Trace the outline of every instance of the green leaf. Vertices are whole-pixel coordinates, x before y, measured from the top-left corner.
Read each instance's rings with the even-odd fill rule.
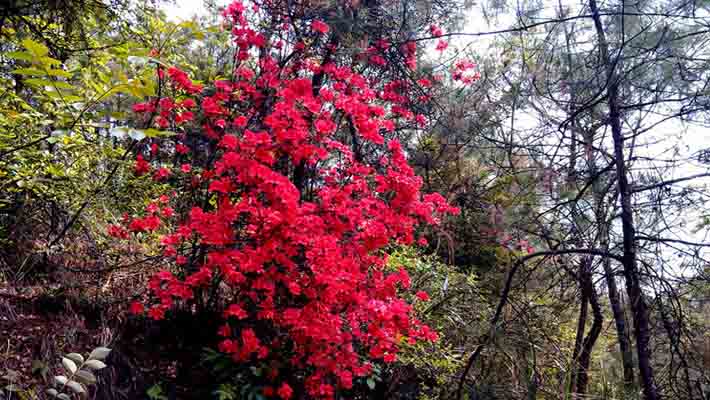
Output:
[[[12,69],[11,73],[21,75],[42,76],[47,76],[46,72],[37,68],[21,68],[13,70]]]
[[[63,95],[63,98],[65,102],[72,103],[80,102],[85,99],[80,96],[68,94],[67,95]]]
[[[58,394],[59,394],[57,390],[53,388],[50,388],[46,390],[46,393],[51,396],[54,397],[58,396]]]
[[[62,393],[58,395],[58,399],[63,400],[71,400],[71,399],[68,394]]]
[[[62,81],[53,81],[48,79],[36,78],[29,78],[24,80],[24,82],[34,86],[40,86],[49,87],[53,89],[74,89],[74,86],[66,82]]]
[[[50,175],[57,177],[62,177],[66,175],[66,169],[62,167],[59,167],[55,165],[50,165],[48,166],[47,167],[46,172]]]
[[[163,395],[162,390],[162,389],[159,384],[155,384],[148,389],[146,393],[149,398],[155,400],[167,400],[167,397]]]
[[[83,385],[78,382],[74,381],[68,381],[66,385],[68,387],[73,391],[76,393],[81,394],[86,392],[86,391]]]
[[[46,57],[40,57],[39,60],[42,63],[46,65],[60,65],[62,64],[61,61],[48,56],[44,56]]]
[[[213,392],[216,395],[218,400],[237,400],[237,394],[232,386],[228,384],[220,384],[218,389]]]
[[[91,372],[83,370],[80,370],[76,372],[75,377],[87,384],[92,384],[96,383],[97,379],[96,378]]]
[[[19,392],[23,389],[18,385],[14,384],[9,384],[5,386],[5,389],[10,392]]]
[[[146,137],[154,138],[155,137],[166,137],[175,136],[176,134],[175,132],[169,131],[164,131],[152,128],[149,128],[144,131]]]
[[[102,360],[104,359],[110,354],[111,350],[110,348],[102,347],[98,347],[92,351],[89,357],[90,360]]]
[[[93,359],[90,359],[84,364],[88,367],[93,370],[98,370],[102,369],[106,367],[106,364],[101,361]]]
[[[367,386],[372,390],[374,390],[376,385],[375,381],[371,378],[368,378],[366,381]]]
[[[84,362],[84,358],[81,354],[77,353],[70,353],[66,355],[66,358],[68,358],[78,363],[82,363]],[[66,135],[66,130],[65,133]]]
[[[48,54],[48,48],[43,44],[37,42],[30,39],[25,39],[21,42],[25,48],[36,57],[40,57],[44,56]]]
[[[25,83],[35,86],[43,87],[47,86],[51,87],[52,85],[52,81],[46,79],[36,78],[29,78],[24,80]]]
[[[72,77],[72,74],[64,70],[60,69],[48,69],[46,73],[50,76],[57,76],[61,77],[68,78]]]
[[[74,86],[67,82],[63,81],[52,81],[52,86],[56,88],[63,89],[74,89]]]
[[[55,376],[54,379],[59,385],[64,385],[68,382],[68,378],[67,377],[63,375],[58,375],[60,376]]]
[[[30,62],[34,60],[34,58],[31,53],[23,51],[12,51],[14,52],[9,52],[4,54],[5,56],[9,58],[22,60]]]
[[[131,89],[130,85],[126,84],[120,84],[110,89],[109,93],[108,94],[120,93],[127,94],[133,94],[131,90]]]
[[[77,367],[75,363],[75,362],[68,358],[64,357],[62,359],[62,364],[69,372],[73,374],[77,371]]]

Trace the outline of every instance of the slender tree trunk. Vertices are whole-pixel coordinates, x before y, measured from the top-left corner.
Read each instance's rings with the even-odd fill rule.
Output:
[[[635,229],[631,201],[631,190],[628,180],[624,152],[624,142],[621,124],[620,108],[618,102],[618,82],[614,64],[611,59],[596,0],[588,0],[591,10],[598,39],[602,62],[605,64],[607,75],[607,96],[609,111],[609,122],[611,126],[617,177],[617,182],[621,203],[621,217],[623,237],[623,266],[627,292],[631,303],[636,340],[639,369],[645,400],[656,400],[660,398],[654,379],[649,346],[650,335],[648,309],[644,299],[637,264],[636,253]]]
[[[588,373],[591,361],[591,355],[594,347],[601,332],[603,321],[604,321],[602,311],[594,285],[591,272],[592,258],[589,256],[587,260],[583,261],[584,271],[580,278],[581,287],[591,306],[593,318],[590,330],[583,342],[577,365],[578,365],[576,380],[576,392],[579,398],[583,398],[586,393],[589,379]]]
[[[580,308],[577,327],[575,342],[572,357],[571,370],[569,388],[570,393],[576,393],[577,389],[576,384],[578,380],[577,375],[580,370],[579,360],[584,338],[584,334],[588,313],[588,306],[589,300],[587,291],[584,290],[581,284],[581,278],[586,260],[580,262],[579,270],[580,294],[581,298],[580,303]]]
[[[614,320],[622,361],[624,381],[627,392],[633,390],[635,379],[632,349],[628,332],[627,323],[610,259],[605,257],[602,261],[610,306]],[[600,246],[603,251],[609,251],[609,232],[608,213],[604,200],[606,193],[601,177],[597,176],[598,170],[592,149],[594,141],[594,132],[584,132],[585,144],[588,148],[587,155],[587,162],[590,175],[594,180],[592,187],[596,211],[596,221],[598,225]]]
[[[608,292],[608,296],[612,313],[614,319],[618,342],[622,358],[624,381],[627,391],[632,390],[635,383],[634,366],[632,348],[628,332],[626,317],[623,310],[623,305],[621,301],[610,259],[603,259],[603,265]],[[601,244],[603,250],[608,251],[608,232],[605,232]]]

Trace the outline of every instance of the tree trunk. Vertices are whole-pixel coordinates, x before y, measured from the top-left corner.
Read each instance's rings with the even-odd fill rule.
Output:
[[[609,302],[615,324],[616,332],[622,359],[624,382],[627,392],[633,390],[635,381],[632,349],[627,329],[627,323],[615,278],[613,270],[611,266],[611,260],[605,259],[602,261],[605,274],[605,278],[607,285]],[[602,249],[608,250],[608,231],[602,234]],[[605,225],[605,230],[609,230]]]
[[[610,259],[605,257],[602,261],[610,306],[614,320],[622,361],[625,388],[628,393],[633,390],[635,381],[633,355],[627,327],[628,325],[619,293]],[[593,153],[590,149],[587,153],[587,162],[591,178],[595,180],[592,185],[596,211],[596,222],[599,227],[599,236],[600,246],[603,251],[609,251],[609,234],[608,211],[605,205],[606,188],[604,188],[601,176],[597,176],[599,173]],[[594,142],[594,132],[586,132],[584,135],[585,145],[591,149]]]
[[[636,340],[639,369],[645,400],[655,400],[660,399],[654,379],[649,346],[650,333],[649,328],[648,308],[643,297],[636,257],[635,229],[631,201],[631,190],[628,180],[624,152],[624,142],[621,124],[620,108],[618,102],[618,82],[613,62],[610,58],[608,47],[596,0],[589,0],[590,6],[599,43],[599,47],[602,61],[605,65],[607,76],[607,96],[609,111],[609,122],[611,127],[617,176],[617,184],[621,202],[621,215],[623,238],[623,266],[627,292],[631,303]]]
[[[587,296],[588,292],[583,289],[580,283],[580,294],[581,298],[580,303],[580,310],[578,320],[575,342],[572,357],[570,380],[570,384],[569,389],[570,393],[576,393],[577,391],[576,385],[577,381],[577,375],[580,370],[580,355],[583,343],[584,335],[588,313],[588,303],[589,299]],[[579,275],[582,276],[586,260],[581,260],[579,268]],[[581,284],[581,278],[579,280]]]
[[[584,270],[580,278],[581,287],[591,306],[593,317],[592,325],[589,332],[583,342],[577,365],[578,369],[576,375],[576,393],[579,398],[583,398],[586,393],[588,382],[588,374],[593,348],[601,332],[603,321],[603,316],[601,307],[598,300],[598,296],[594,287],[591,270],[592,260],[590,256],[587,260],[583,261]]]

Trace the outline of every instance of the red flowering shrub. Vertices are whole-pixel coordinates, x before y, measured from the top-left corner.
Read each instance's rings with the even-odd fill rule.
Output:
[[[154,302],[132,305],[131,310],[161,320],[174,305],[200,303],[196,300],[220,289],[224,306],[219,349],[240,363],[261,362],[270,365],[271,393],[286,400],[302,389],[313,398],[332,398],[337,388],[351,389],[354,378],[370,374],[373,360],[395,361],[400,341],[436,340],[437,334],[412,316],[412,307],[397,295],[411,284],[405,270],[386,273],[387,248],[394,243],[413,244],[418,224],[437,224],[444,214],[458,212],[438,194],[421,196],[422,181],[408,165],[402,146],[391,135],[399,126],[426,127],[428,118],[411,111],[415,103],[429,100],[415,90],[422,88],[405,79],[390,81],[369,77],[334,62],[338,39],[326,22],[280,13],[277,1],[264,10],[234,2],[225,11],[237,50],[233,78],[202,86],[176,67],[158,67],[158,78],[171,96],[149,100],[133,107],[147,125],[179,132],[175,140],[169,139],[136,157],[135,172],[174,186],[175,197],[165,197],[148,206],[144,215],[125,220],[126,229],[134,233],[168,231],[161,239],[164,254],[176,267],[156,274],[148,284]],[[388,68],[384,56],[389,51],[399,51],[408,67],[416,65],[416,44],[410,41],[399,47],[380,40],[367,51],[371,68]],[[125,229],[113,225],[110,235],[125,239]],[[300,375],[279,376],[279,369],[304,371]],[[424,292],[417,295],[421,302],[429,299]],[[170,168],[160,162],[169,155]]]

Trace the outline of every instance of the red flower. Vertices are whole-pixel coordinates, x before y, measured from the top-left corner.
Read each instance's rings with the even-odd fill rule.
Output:
[[[155,107],[153,103],[137,103],[132,106],[132,108],[134,112],[139,113],[154,112],[155,111]]]
[[[150,214],[153,214],[157,212],[158,210],[158,206],[156,203],[152,202],[147,206],[146,207],[146,212]]]
[[[175,107],[175,103],[171,99],[166,97],[167,98],[161,98],[159,101],[159,106],[160,106],[162,110],[170,111],[171,110]]]
[[[116,225],[110,225],[107,230],[108,235],[119,239],[127,239],[128,237],[128,233],[123,227]]]
[[[156,320],[160,320],[164,319],[165,313],[165,308],[162,306],[153,306],[155,307],[151,307],[148,311],[148,316],[153,319]]]
[[[246,117],[244,116],[238,116],[234,121],[234,126],[238,128],[242,128],[246,127],[248,121]]]
[[[425,78],[423,78],[418,80],[417,79],[417,83],[423,87],[427,88],[430,87],[431,87],[431,81]]]
[[[143,313],[145,308],[143,304],[139,302],[135,301],[131,303],[129,310],[131,314],[138,315]]]
[[[178,103],[177,103],[179,107],[186,108],[191,108],[195,107],[195,103],[193,99],[189,98],[187,98],[182,101]]]
[[[194,116],[193,112],[189,111],[183,111],[185,112],[178,113],[176,114],[175,119],[175,123],[179,125],[180,124],[194,120]]]
[[[335,131],[336,127],[335,123],[329,119],[318,119],[315,123],[315,125],[317,132],[323,134],[327,134],[331,133]]]
[[[430,298],[427,292],[422,291],[418,291],[416,294],[416,296],[419,300],[424,301],[429,301],[430,299]]]
[[[322,21],[318,20],[314,20],[311,25],[311,27],[314,31],[319,33],[324,34],[328,33],[329,29],[328,25]]]
[[[227,337],[231,336],[232,332],[230,326],[226,324],[224,325],[222,325],[218,330],[218,335],[223,337]]]
[[[181,143],[177,143],[175,146],[175,149],[178,154],[187,154],[189,151],[189,147],[188,147]]]
[[[157,181],[161,181],[167,179],[171,174],[171,173],[170,169],[164,167],[160,167],[156,172],[153,177],[153,179]]]
[[[231,304],[228,308],[224,313],[225,318],[226,317],[234,317],[237,319],[243,319],[247,317],[247,314],[242,307],[236,304]]]
[[[260,342],[254,331],[250,328],[243,329],[241,334],[242,346],[241,353],[245,358],[254,353],[257,353],[260,349]]]
[[[227,340],[224,340],[218,344],[218,348],[221,352],[229,354],[232,354],[238,352],[238,346],[237,342],[229,339],[225,339]]]
[[[293,394],[293,390],[292,389],[287,383],[283,383],[279,388],[277,392],[278,396],[283,400],[287,400],[291,398]]]
[[[136,159],[135,166],[134,164],[134,169],[135,175],[140,176],[145,174],[149,172],[150,170],[150,166],[148,162],[144,160],[143,156],[139,154]]]
[[[436,49],[436,50],[442,52],[447,49],[449,44],[447,41],[441,39],[437,42]]]

